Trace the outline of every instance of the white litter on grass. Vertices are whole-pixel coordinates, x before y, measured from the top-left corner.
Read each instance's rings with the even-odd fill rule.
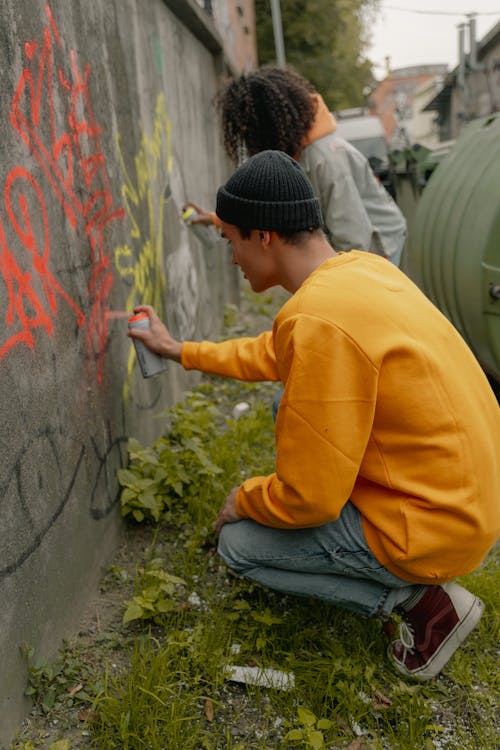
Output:
[[[360,737],[365,734],[365,732],[361,727],[359,723],[351,720],[351,724],[353,731],[356,736]]]
[[[294,688],[295,682],[294,674],[270,668],[239,666],[227,666],[224,671],[228,680],[241,683],[269,688],[274,688],[282,690],[290,690]]]
[[[241,651],[241,644],[237,643],[233,643],[230,648],[232,654],[239,654]]]
[[[196,592],[192,592],[189,596],[188,598],[188,602],[191,606],[195,607],[199,607],[202,603],[200,598],[198,594]]]
[[[232,417],[236,420],[250,409],[250,404],[244,401],[236,404],[232,411]]]

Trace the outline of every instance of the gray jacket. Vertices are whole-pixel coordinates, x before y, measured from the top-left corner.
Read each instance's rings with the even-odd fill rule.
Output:
[[[386,256],[398,266],[406,235],[406,221],[399,208],[376,178],[365,156],[339,135],[334,132],[312,142],[303,149],[300,162],[311,182],[314,190],[320,201],[326,232],[335,250],[343,251],[355,248]]]

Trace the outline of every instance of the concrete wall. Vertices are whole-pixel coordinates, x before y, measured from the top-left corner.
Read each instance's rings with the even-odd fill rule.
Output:
[[[7,742],[29,706],[23,695],[27,673],[18,645],[28,641],[41,658],[51,658],[77,625],[79,613],[115,546],[120,527],[116,470],[126,462],[126,438],[131,435],[149,443],[162,433],[162,420],[157,418],[196,378],[172,363],[165,374],[146,381],[140,375],[126,332],[126,312],[139,302],[154,304],[178,338],[214,337],[220,332],[225,304],[237,295],[236,279],[221,245],[206,251],[179,221],[180,206],[188,198],[212,206],[216,188],[230,173],[220,145],[219,126],[211,103],[222,66],[217,32],[203,26],[202,10],[188,1],[139,0],[2,0],[0,11],[0,429],[0,745]],[[194,34],[176,11],[176,5],[192,16]]]

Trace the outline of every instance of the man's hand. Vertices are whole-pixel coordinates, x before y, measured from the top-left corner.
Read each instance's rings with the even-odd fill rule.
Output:
[[[223,509],[219,513],[216,522],[216,535],[219,535],[223,525],[227,523],[233,523],[238,521],[242,518],[236,511],[236,496],[239,490],[239,487],[233,487],[226,499]]]
[[[171,359],[180,362],[181,356],[182,344],[171,337],[167,329],[155,312],[152,306],[146,305],[141,305],[134,307],[134,313],[143,312],[147,314],[150,320],[150,330],[130,329],[127,336],[141,340],[152,351],[164,358]]]

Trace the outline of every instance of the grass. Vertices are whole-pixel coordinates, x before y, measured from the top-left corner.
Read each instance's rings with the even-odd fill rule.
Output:
[[[11,748],[71,750],[85,746],[103,750],[277,750],[291,748],[370,750],[489,750],[500,747],[498,644],[499,624],[498,601],[500,557],[496,549],[480,569],[465,577],[462,583],[483,598],[487,610],[479,625],[436,680],[425,684],[406,682],[393,671],[385,656],[386,643],[379,623],[313,600],[283,596],[231,575],[217,556],[213,525],[224,495],[244,477],[271,472],[274,461],[273,424],[269,406],[277,386],[267,384],[247,385],[208,377],[199,389],[168,414],[171,442],[137,452],[136,475],[149,478],[133,492],[135,507],[146,508],[143,523],[128,522],[128,554],[119,555],[102,584],[102,596],[113,602],[115,614],[107,628],[97,630],[82,653],[82,645],[64,649],[64,663],[53,670],[39,665],[32,673],[32,693],[38,706],[27,729]],[[289,691],[243,685],[226,680],[225,667],[236,664],[278,669],[294,676],[295,687]],[[175,452],[178,482],[164,486],[165,500],[158,522],[146,515],[151,482],[165,481],[156,465],[155,450]],[[88,698],[80,706],[69,705],[68,686],[77,683],[81,675]],[[259,299],[259,324],[273,313],[274,298]],[[244,399],[251,407],[238,421],[231,418],[234,404]],[[124,624],[121,618],[135,598],[140,614]],[[231,324],[250,333],[248,323],[231,316]],[[41,694],[51,694],[51,707],[40,705]],[[248,293],[245,306],[251,310],[255,299]],[[48,676],[55,673],[58,681],[53,691]],[[190,474],[189,482],[182,482],[184,470]]]

